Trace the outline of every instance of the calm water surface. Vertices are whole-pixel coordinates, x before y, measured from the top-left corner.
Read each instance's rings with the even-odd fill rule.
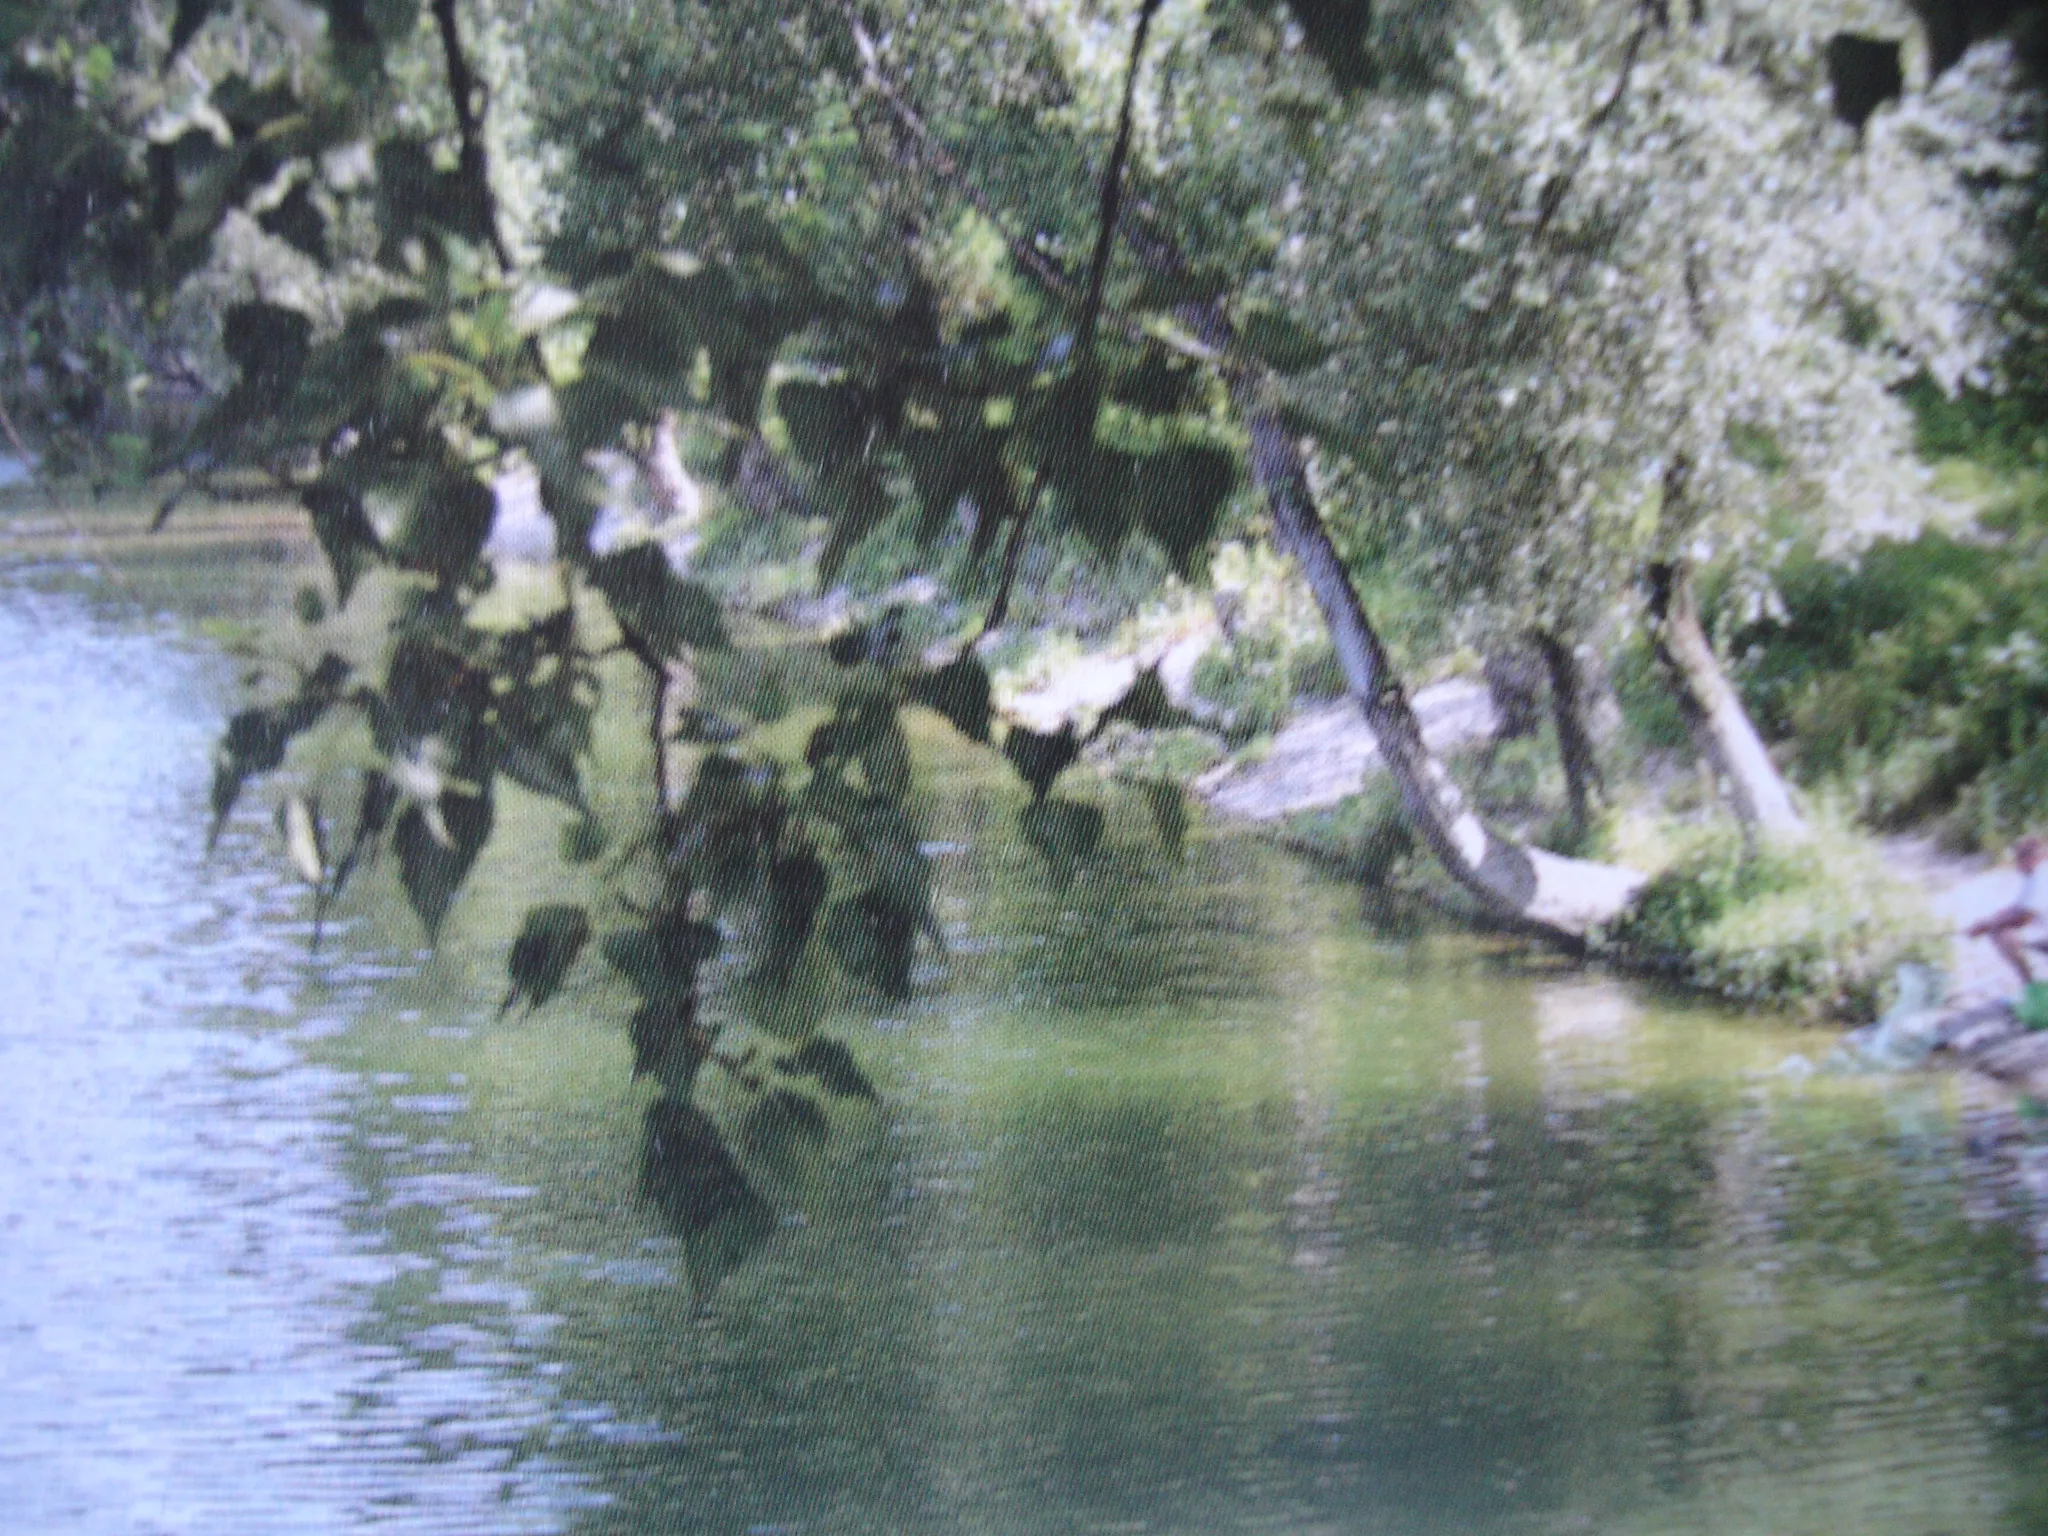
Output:
[[[537,1017],[497,1021],[500,965],[522,899],[556,876],[543,807],[509,804],[501,837],[432,958],[395,913],[373,909],[317,955],[256,797],[202,863],[207,752],[236,677],[182,618],[148,617],[136,594],[15,576],[0,599],[0,1530],[11,1532],[568,1531],[615,1532],[1817,1532],[1907,1536],[2048,1530],[2048,1330],[2024,1148],[1987,1148],[1980,1106],[1943,1080],[1798,1078],[1777,1068],[1825,1042],[1582,975],[1527,970],[1456,943],[1377,941],[1358,924],[1355,898],[1244,839],[1198,835],[1175,864],[1112,799],[1111,854],[1062,885],[1021,845],[976,832],[1015,813],[990,782],[951,784],[928,807],[951,952],[908,1005],[833,1020],[882,1090],[881,1106],[834,1106],[827,1147],[760,1145],[750,1167],[780,1215],[772,1241],[708,1296],[693,1296],[683,1250],[635,1192],[645,1085],[632,1085],[620,995],[593,962]]]

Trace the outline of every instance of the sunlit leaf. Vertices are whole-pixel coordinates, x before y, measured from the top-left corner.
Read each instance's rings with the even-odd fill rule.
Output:
[[[306,796],[295,793],[286,797],[279,808],[278,819],[280,831],[284,839],[288,859],[294,870],[308,885],[319,888],[326,882],[328,875],[324,830],[316,803]]]

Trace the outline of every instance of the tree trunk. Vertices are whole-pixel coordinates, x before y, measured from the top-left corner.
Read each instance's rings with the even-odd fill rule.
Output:
[[[1810,831],[1788,785],[1768,753],[1735,690],[1724,673],[1701,624],[1689,566],[1682,562],[1656,562],[1647,569],[1652,627],[1657,655],[1673,685],[1698,749],[1724,785],[1731,806],[1746,828],[1778,840],[1803,841]]]
[[[1573,648],[1557,636],[1540,628],[1531,635],[1547,670],[1554,723],[1561,762],[1566,779],[1573,838],[1575,842],[1586,835],[1595,805],[1605,802],[1605,785],[1587,723],[1582,675]]]
[[[1234,402],[1250,435],[1252,475],[1271,508],[1278,545],[1298,561],[1323,614],[1350,690],[1397,785],[1411,824],[1445,869],[1493,915],[1512,928],[1577,953],[1593,930],[1621,914],[1647,881],[1634,870],[1562,857],[1503,838],[1484,824],[1436,756],[1425,745],[1409,700],[1332,544],[1314,501],[1299,449],[1253,379],[1240,376],[1231,383]]]

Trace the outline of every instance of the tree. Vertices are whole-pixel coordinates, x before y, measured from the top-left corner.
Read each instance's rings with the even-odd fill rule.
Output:
[[[1498,12],[1487,49],[1472,53],[1467,85],[1489,129],[1526,165],[1550,248],[1531,253],[1540,300],[1557,308],[1558,401],[1540,435],[1564,485],[1608,509],[1593,544],[1620,550],[1641,571],[1651,631],[1703,753],[1725,778],[1737,814],[1767,835],[1800,836],[1804,821],[1720,666],[1692,595],[1692,571],[1709,559],[1731,564],[1749,601],[1768,603],[1771,550],[1797,525],[1838,551],[1944,516],[1913,453],[1909,416],[1897,386],[1922,373],[1946,391],[1983,378],[1998,341],[1986,301],[2005,251],[1999,232],[2028,159],[2025,94],[2008,52],[1988,47],[1876,116],[1841,64],[1858,47],[1912,51],[1917,19],[1904,5],[1858,18],[1889,35],[1881,42],[1828,30],[1848,19],[1832,6],[1729,7],[1684,18],[1641,7],[1599,135],[1588,138],[1554,106],[1612,69],[1596,39],[1616,35],[1616,7],[1554,7],[1540,33]]]

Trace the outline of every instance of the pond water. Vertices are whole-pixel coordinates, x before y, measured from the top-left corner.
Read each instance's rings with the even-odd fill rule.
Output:
[[[517,905],[542,876],[511,853],[485,867],[432,958],[395,913],[373,911],[310,954],[308,916],[255,803],[203,859],[207,751],[237,679],[193,619],[247,613],[255,598],[205,582],[160,590],[43,567],[0,587],[0,1525],[7,1532],[555,1531],[704,1532],[2021,1532],[2048,1528],[2048,1316],[2021,1149],[1989,1147],[1970,1090],[1947,1079],[1803,1077],[1780,1066],[1824,1039],[1448,941],[1375,938],[1348,893],[1257,842],[1199,827],[1177,863],[1114,817],[1111,854],[1061,883],[1013,838],[976,837],[1009,803],[978,782],[939,786],[929,807],[950,956],[923,969],[914,1002],[835,1018],[882,1100],[833,1106],[828,1142],[751,1154],[778,1221],[770,1241],[708,1294],[692,1292],[683,1248],[636,1192],[646,1085],[632,1083],[619,996],[589,959],[541,1013],[498,1019],[499,969]]]

